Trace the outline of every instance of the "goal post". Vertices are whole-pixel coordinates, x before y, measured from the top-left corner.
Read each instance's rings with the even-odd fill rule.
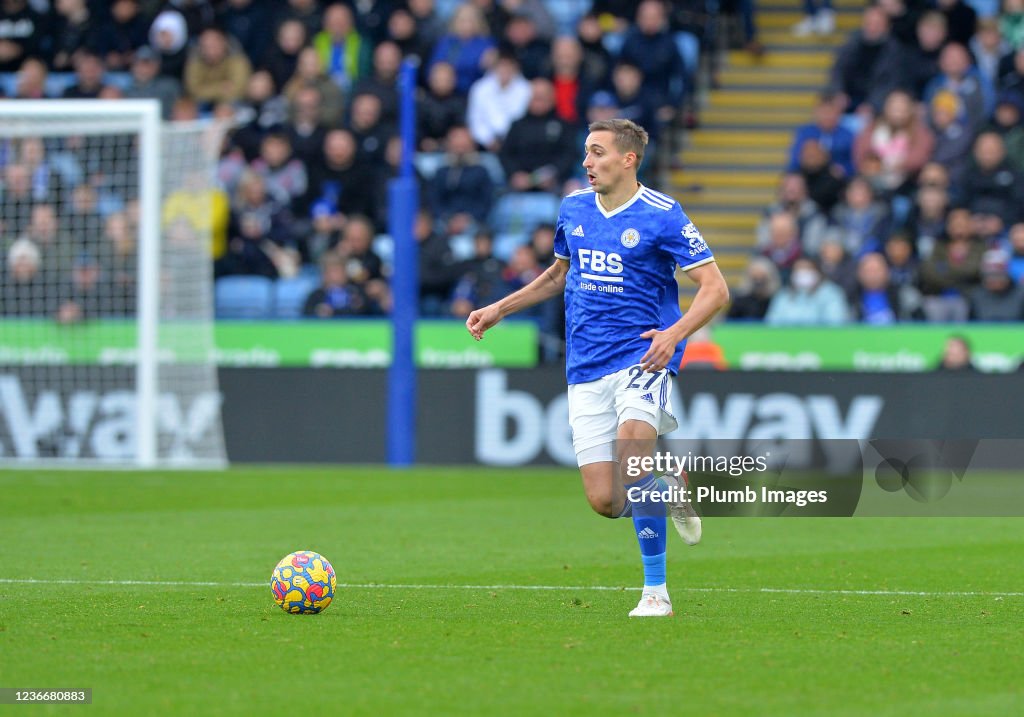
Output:
[[[226,464],[213,340],[212,240],[217,156],[226,126],[216,122],[163,123],[156,100],[0,101],[0,242],[3,289],[0,305],[0,465],[27,465],[220,466]]]

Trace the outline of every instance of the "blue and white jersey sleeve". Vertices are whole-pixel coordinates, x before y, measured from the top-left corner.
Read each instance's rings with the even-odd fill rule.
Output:
[[[670,211],[664,233],[662,248],[672,256],[682,269],[686,271],[711,262],[715,260],[706,242],[698,229],[685,213],[679,204],[675,203]]]
[[[555,233],[553,249],[554,255],[559,259],[569,261],[571,256],[566,237],[564,217],[564,201],[563,201],[555,227]]]

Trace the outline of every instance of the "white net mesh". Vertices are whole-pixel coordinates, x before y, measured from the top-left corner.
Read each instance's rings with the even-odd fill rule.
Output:
[[[119,103],[107,101],[78,117],[66,102],[44,103],[36,115],[0,103],[0,261],[3,265],[0,304],[0,462],[57,462],[71,464],[153,464],[142,455],[146,429],[154,423],[156,464],[200,465],[225,461],[213,347],[210,201],[220,130],[213,126],[164,126],[160,131],[160,174],[142,172],[144,152],[157,150],[157,144],[143,145],[141,116],[119,112]],[[145,236],[160,235],[155,286],[139,280]],[[159,305],[155,341],[140,346],[146,294]],[[158,178],[157,212],[145,212],[141,177]],[[144,391],[146,369],[156,376],[154,393]]]

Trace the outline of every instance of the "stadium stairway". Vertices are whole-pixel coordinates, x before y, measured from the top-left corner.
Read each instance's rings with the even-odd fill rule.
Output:
[[[755,243],[755,229],[764,208],[772,202],[795,127],[810,120],[816,96],[826,82],[835,52],[850,31],[859,27],[863,0],[834,0],[837,28],[831,36],[795,37],[790,29],[802,19],[802,0],[766,0],[757,4],[758,37],[766,51],[759,57],[742,50],[729,50],[720,65],[717,86],[708,90],[703,103],[700,128],[688,132],[677,168],[669,172],[667,186],[708,240],[731,287],[738,287]],[[694,291],[684,280],[681,303],[688,307]]]

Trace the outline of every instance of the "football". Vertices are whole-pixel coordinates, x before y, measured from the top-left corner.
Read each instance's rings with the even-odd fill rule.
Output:
[[[271,580],[271,587],[275,603],[288,613],[295,614],[318,614],[329,606],[334,596],[336,585],[335,571],[329,561],[318,553],[311,551],[298,551],[285,556],[274,569]]]

